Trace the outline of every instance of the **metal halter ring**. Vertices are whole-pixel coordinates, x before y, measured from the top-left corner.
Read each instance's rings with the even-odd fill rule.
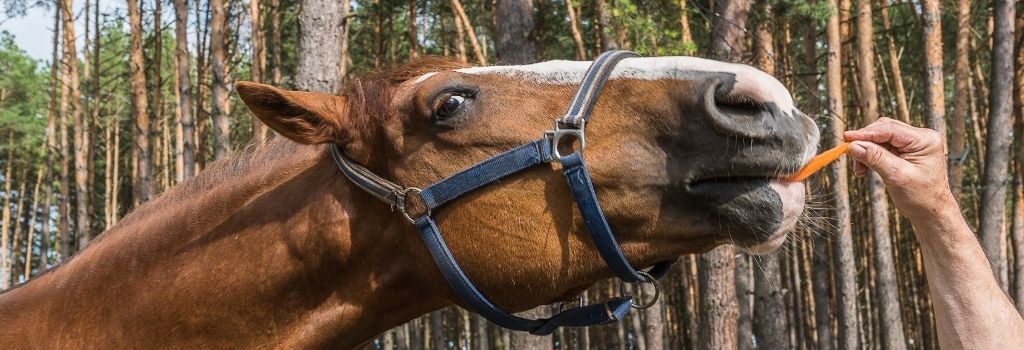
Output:
[[[582,152],[586,148],[585,133],[585,121],[581,119],[576,127],[562,128],[560,127],[561,123],[557,120],[552,130],[545,131],[545,137],[550,138],[551,146],[552,161],[556,161],[560,160],[562,156],[559,151],[560,142],[563,136],[570,135],[576,139],[579,143],[578,152]]]
[[[404,189],[396,191],[398,202],[398,209],[401,214],[411,223],[415,223],[415,219],[410,214],[407,207],[408,206],[407,197],[410,192],[414,192],[418,195],[422,193],[422,189],[414,187],[409,187]],[[431,214],[431,210],[428,206],[424,215],[429,217]]]
[[[645,302],[640,299],[642,296],[642,288],[640,288],[637,294],[630,302],[630,306],[636,309],[640,309],[640,310],[649,308],[655,304],[660,297],[660,285],[656,279],[646,272],[639,270],[635,272],[640,275],[643,280],[635,283],[638,287],[644,284],[649,284],[654,287],[654,296]],[[625,281],[620,281],[620,291],[624,289]],[[623,293],[623,295],[632,296],[628,294]],[[640,300],[639,302],[634,301],[636,300]]]

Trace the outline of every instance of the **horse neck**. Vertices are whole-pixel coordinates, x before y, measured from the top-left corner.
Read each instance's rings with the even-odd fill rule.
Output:
[[[423,292],[437,287],[419,259],[426,259],[424,251],[398,236],[410,234],[387,207],[353,188],[338,172],[322,147],[282,146],[282,141],[261,152],[275,152],[273,159],[253,159],[250,170],[228,177],[216,174],[218,166],[135,211],[63,265],[0,297],[0,343],[54,341],[56,347],[82,347],[105,338],[103,346],[145,348],[153,345],[188,348],[231,347],[268,346],[292,348],[325,345],[352,347],[395,325],[445,304],[440,298]],[[223,169],[238,159],[220,163]]]

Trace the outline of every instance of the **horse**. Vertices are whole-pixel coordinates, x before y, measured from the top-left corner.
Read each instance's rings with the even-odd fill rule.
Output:
[[[291,91],[263,84],[238,82],[235,89],[252,113],[281,136],[239,150],[132,212],[63,264],[0,296],[0,343],[5,348],[359,348],[390,328],[447,305],[465,306],[449,287],[415,228],[394,207],[359,189],[340,172],[331,154],[332,145],[373,173],[407,186],[424,186],[540,136],[565,111],[590,62],[553,61],[517,66],[467,67],[453,60],[426,58],[350,81],[339,94]],[[796,108],[789,92],[777,79],[750,66],[689,57],[624,58],[612,71],[594,106],[584,153],[597,197],[628,263],[639,268],[731,243],[752,253],[766,253],[780,246],[804,209],[804,184],[779,180],[812,158],[820,135],[815,122]],[[432,213],[452,254],[475,285],[498,307],[514,312],[569,299],[611,274],[588,235],[565,181],[554,162],[536,166],[465,195]]]

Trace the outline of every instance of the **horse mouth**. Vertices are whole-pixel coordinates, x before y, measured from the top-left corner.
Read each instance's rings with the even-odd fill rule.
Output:
[[[796,223],[804,208],[805,195],[803,183],[783,181],[773,176],[718,176],[691,181],[686,187],[687,196],[699,201],[708,211],[708,219],[716,221],[722,229],[727,242],[737,246],[752,254],[765,254],[773,251],[783,244]]]

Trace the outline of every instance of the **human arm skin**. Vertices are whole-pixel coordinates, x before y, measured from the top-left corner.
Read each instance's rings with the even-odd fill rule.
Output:
[[[917,128],[895,120],[884,118],[862,129],[847,131],[844,135],[847,141],[853,141],[847,153],[855,162],[855,174],[863,177],[869,167],[879,174],[890,193],[894,203],[911,222],[920,245],[930,293],[937,323],[939,342],[942,349],[1024,349],[1024,320],[998,285],[984,252],[962,215],[949,189],[942,135],[931,129]]]

